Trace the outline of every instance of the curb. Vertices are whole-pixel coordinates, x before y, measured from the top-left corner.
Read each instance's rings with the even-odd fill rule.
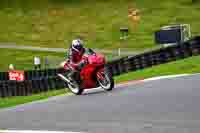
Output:
[[[153,77],[145,79],[132,80],[123,82],[116,84],[117,88],[118,87],[124,86],[132,84],[137,84],[147,82],[159,80],[166,79],[170,79],[180,77],[188,76],[193,75],[198,75],[196,74],[179,74],[175,75],[169,75],[161,76]]]

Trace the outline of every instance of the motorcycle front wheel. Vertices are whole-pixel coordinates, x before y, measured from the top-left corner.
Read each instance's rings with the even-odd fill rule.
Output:
[[[73,93],[77,95],[81,95],[83,91],[83,89],[81,89],[79,85],[76,83],[72,83],[67,77],[62,74],[58,74],[59,77],[67,83],[68,87],[69,88],[65,88],[68,89]]]
[[[76,84],[68,83],[68,86],[71,92],[77,95],[81,95],[83,91],[84,90],[80,88],[79,85]]]

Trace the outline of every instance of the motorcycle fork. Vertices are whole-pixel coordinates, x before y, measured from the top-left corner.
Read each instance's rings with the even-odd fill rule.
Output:
[[[103,74],[105,73],[101,71],[101,72],[97,72],[97,76],[100,80],[104,80],[106,78],[102,76],[102,72]]]

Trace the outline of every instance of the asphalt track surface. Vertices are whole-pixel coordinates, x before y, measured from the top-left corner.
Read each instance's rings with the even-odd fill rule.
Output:
[[[170,79],[165,79],[135,84],[136,83],[118,86],[111,92],[107,92],[99,91],[95,93],[86,94],[81,96],[62,96],[51,98],[48,100],[36,102],[19,106],[13,108],[3,109],[0,110],[0,129],[21,130],[39,130],[62,131],[84,132],[99,133],[144,133],[200,133],[200,75],[193,75],[191,76],[187,76]]]

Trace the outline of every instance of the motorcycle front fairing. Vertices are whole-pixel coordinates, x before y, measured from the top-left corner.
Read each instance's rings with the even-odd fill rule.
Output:
[[[102,68],[104,67],[105,61],[105,57],[103,55],[94,53],[90,55],[86,55],[88,59],[88,63],[90,63],[84,67],[83,68],[80,73],[81,80],[83,81],[81,86],[82,88],[86,88],[88,89],[98,87],[97,85],[98,85],[96,81],[94,80],[97,79],[93,76],[96,76],[95,73],[97,69]]]
[[[96,65],[90,64],[86,66],[82,69],[82,70],[80,74],[82,82],[81,88],[87,88],[87,89],[91,88],[95,88],[97,85],[95,81],[94,82],[94,78],[93,75],[96,69]]]

